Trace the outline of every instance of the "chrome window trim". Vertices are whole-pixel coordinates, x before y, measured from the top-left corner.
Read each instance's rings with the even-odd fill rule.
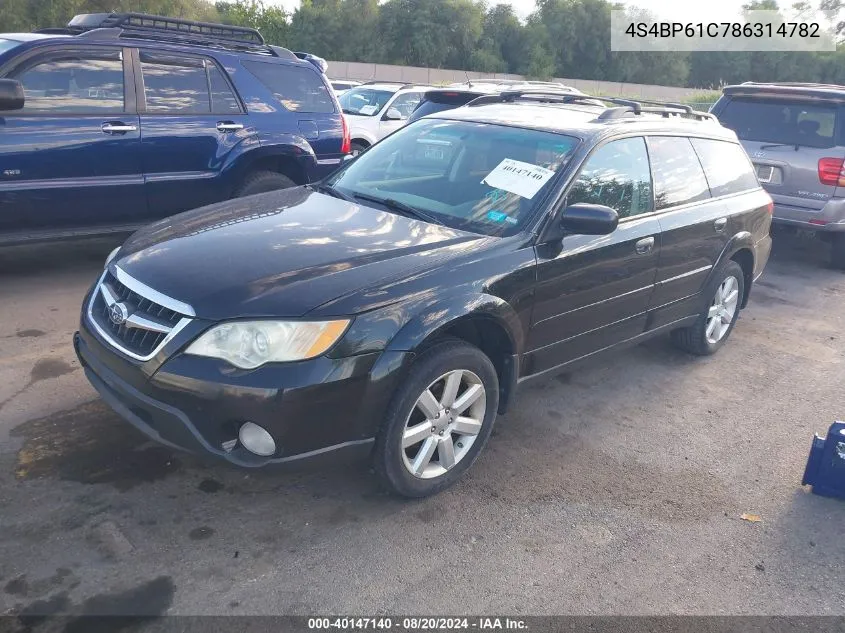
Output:
[[[191,318],[183,317],[173,328],[150,354],[142,356],[127,349],[98,324],[93,315],[93,307],[100,292],[100,288],[109,270],[105,270],[98,280],[95,288],[91,293],[87,308],[87,316],[88,322],[102,339],[123,354],[138,361],[148,361],[154,357],[180,332],[191,322]],[[153,290],[125,273],[115,266],[111,271],[120,282],[135,292],[146,298],[175,311],[174,305],[188,307],[193,317],[195,312],[186,304],[169,298]],[[162,298],[169,302],[169,305],[158,301],[157,298]],[[114,273],[120,271],[120,276]],[[155,295],[155,299],[149,295]]]

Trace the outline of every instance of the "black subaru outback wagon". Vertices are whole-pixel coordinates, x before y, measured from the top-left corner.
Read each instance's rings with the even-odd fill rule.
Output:
[[[691,354],[713,354],[725,343],[769,255],[772,205],[735,135],[708,115],[681,106],[657,107],[611,100],[607,108],[572,93],[521,91],[483,97],[466,106],[416,121],[368,150],[321,183],[227,202],[183,214],[140,230],[113,254],[85,300],[75,346],[90,381],[113,408],[150,437],[173,446],[215,455],[241,466],[258,466],[353,450],[368,453],[385,485],[404,496],[426,496],[448,487],[471,466],[488,440],[496,417],[512,403],[518,383],[665,332]]]

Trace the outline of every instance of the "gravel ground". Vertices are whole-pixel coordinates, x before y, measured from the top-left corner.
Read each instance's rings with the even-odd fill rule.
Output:
[[[101,403],[81,372],[70,344],[84,290],[94,280],[113,242],[96,241],[0,250],[0,613],[353,614],[845,614],[845,548],[841,544],[845,502],[812,495],[799,485],[812,435],[845,414],[842,398],[845,300],[845,275],[823,267],[826,250],[815,242],[790,238],[776,241],[773,256],[727,346],[713,358],[697,359],[675,350],[664,338],[523,388],[474,468],[460,484],[433,499],[410,502],[383,495],[365,464],[288,472],[245,472],[168,450],[148,442]],[[743,512],[761,516],[757,524],[740,519]]]

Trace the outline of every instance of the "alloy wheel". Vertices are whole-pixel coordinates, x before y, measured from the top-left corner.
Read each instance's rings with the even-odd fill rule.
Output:
[[[480,432],[486,411],[486,391],[480,378],[472,371],[457,369],[444,374],[429,385],[417,399],[406,420],[402,440],[402,454],[405,467],[415,477],[429,479],[443,475],[466,457]]]
[[[720,341],[727,333],[732,323],[737,309],[739,296],[739,284],[737,279],[732,275],[725,278],[718,288],[709,308],[705,333],[706,338],[709,344],[714,345]]]

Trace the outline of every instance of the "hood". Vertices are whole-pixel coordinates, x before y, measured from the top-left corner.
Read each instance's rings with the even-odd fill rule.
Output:
[[[233,200],[168,218],[139,231],[126,242],[113,264],[139,281],[168,296],[191,305],[199,318],[216,320],[238,317],[299,317],[322,304],[464,252],[490,238],[408,218],[385,211],[341,200],[301,187]]]

